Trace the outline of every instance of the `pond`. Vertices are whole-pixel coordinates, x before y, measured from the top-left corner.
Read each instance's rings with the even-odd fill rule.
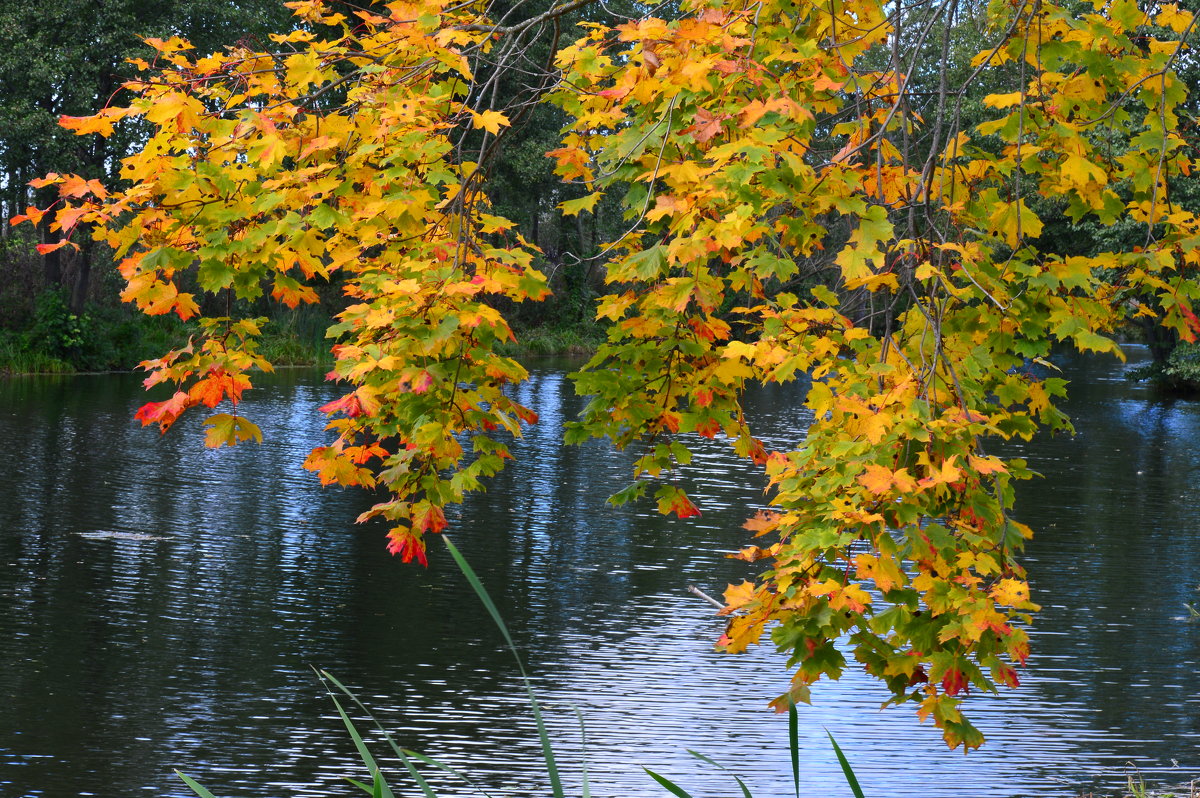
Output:
[[[326,669],[352,688],[399,742],[461,768],[496,796],[547,794],[536,734],[515,664],[491,621],[436,540],[428,570],[401,563],[384,552],[384,527],[351,523],[371,500],[361,492],[321,488],[299,465],[308,449],[327,440],[317,407],[340,394],[313,372],[292,369],[262,380],[243,409],[264,428],[265,443],[217,451],[202,448],[198,419],[184,420],[166,437],[131,421],[144,397],[135,374],[0,380],[0,440],[10,455],[0,487],[0,796],[189,796],[173,769],[195,776],[219,797],[359,795],[342,777],[363,777],[363,768],[312,668]],[[1039,603],[1032,654],[1020,690],[970,697],[967,708],[990,742],[968,756],[946,750],[938,732],[905,707],[879,711],[885,692],[851,668],[841,683],[821,684],[800,714],[802,792],[813,797],[849,795],[824,730],[838,738],[869,796],[1075,796],[1090,790],[1117,791],[1134,768],[1150,783],[1179,783],[1200,775],[1200,623],[1189,624],[1187,604],[1200,603],[1200,403],[1159,401],[1112,360],[1067,359],[1060,363],[1070,381],[1077,436],[1045,436],[1017,448],[1046,479],[1020,486],[1017,514],[1040,531],[1025,557]],[[746,542],[741,523],[764,501],[761,477],[716,442],[704,442],[685,479],[704,516],[683,521],[659,516],[651,502],[614,510],[604,499],[625,483],[632,457],[601,444],[559,447],[561,424],[581,409],[566,376],[572,364],[545,360],[519,392],[542,421],[513,447],[518,461],[450,518],[456,542],[487,584],[520,646],[546,711],[569,794],[578,794],[582,762],[597,798],[664,796],[641,766],[669,776],[698,796],[729,796],[739,791],[729,776],[690,757],[687,748],[721,761],[761,797],[791,794],[786,720],[764,708],[787,685],[782,656],[763,646],[736,657],[711,650],[724,625],[687,587],[692,583],[715,595],[747,575],[747,565],[722,556]],[[796,445],[807,423],[801,386],[757,390],[748,407],[774,447]],[[453,780],[442,780],[446,797],[477,794]]]

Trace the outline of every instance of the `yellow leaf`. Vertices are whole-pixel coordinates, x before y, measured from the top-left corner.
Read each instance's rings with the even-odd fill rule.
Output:
[[[890,288],[893,291],[899,291],[899,284],[896,275],[890,272],[885,272],[878,274],[871,274],[853,279],[847,280],[845,284],[846,289],[852,290],[863,287],[869,291],[874,292],[885,286]]]
[[[558,206],[564,216],[578,215],[582,210],[593,211],[599,199],[603,196],[602,192],[593,192],[583,197],[562,202]]]
[[[1024,96],[1023,92],[1012,92],[1014,93],[996,94],[991,94],[986,96],[982,102],[989,107],[1001,109],[1020,105]]]
[[[473,127],[477,129],[484,129],[488,132],[494,134],[498,133],[500,128],[510,126],[509,120],[501,112],[488,110],[481,113],[470,111],[473,118]]]
[[[997,203],[997,208],[989,218],[992,231],[1001,236],[1008,245],[1014,247],[1024,238],[1035,238],[1040,235],[1043,225],[1039,217],[1025,204],[1024,199],[1014,203],[1001,201]]]
[[[1027,608],[1030,604],[1029,584],[1021,580],[1009,578],[1004,578],[991,588],[990,595],[996,603],[1021,608]]]
[[[870,554],[861,554],[854,560],[858,579],[873,580],[880,591],[886,592],[896,586],[905,584],[907,578],[897,563],[894,557],[890,555],[882,555],[878,557]]]
[[[871,493],[878,496],[886,493],[891,489],[893,482],[891,469],[875,464],[868,464],[864,473],[858,476],[857,481]]]
[[[258,426],[243,417],[226,414],[215,414],[204,421],[204,426],[209,428],[206,433],[205,446],[212,448],[223,446],[231,446],[247,440],[253,440],[258,443],[262,443],[262,433]]]
[[[971,467],[979,474],[1004,473],[1007,469],[1003,462],[999,458],[992,456],[979,457],[974,455],[969,455],[968,460]]]
[[[1177,3],[1171,3],[1162,6],[1155,22],[1157,26],[1169,28],[1176,33],[1183,33],[1191,26],[1193,17],[1192,13],[1181,12]]]
[[[1064,180],[1069,184],[1078,188],[1084,188],[1090,183],[1104,185],[1108,182],[1107,177],[1103,169],[1085,158],[1075,155],[1068,155],[1062,162],[1060,167]]]
[[[751,602],[755,598],[756,590],[755,585],[749,581],[745,581],[740,585],[735,586],[730,583],[724,593],[726,603],[729,610],[740,608]]]
[[[205,111],[204,107],[196,98],[172,91],[162,94],[155,98],[145,113],[145,118],[165,129],[171,129],[177,132],[187,132],[198,125],[201,116]]]

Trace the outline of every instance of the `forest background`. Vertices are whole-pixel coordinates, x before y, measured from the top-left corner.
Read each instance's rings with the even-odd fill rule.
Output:
[[[6,185],[13,251],[40,255],[41,287],[16,340],[26,353],[87,367],[120,363],[121,349],[176,335],[171,352],[147,352],[145,387],[176,385],[168,399],[145,403],[135,418],[166,433],[188,409],[229,407],[203,420],[210,448],[263,438],[238,405],[257,373],[285,363],[326,325],[344,396],[323,406],[336,440],[313,449],[303,464],[325,484],[366,487],[384,498],[358,518],[389,520],[388,549],[424,564],[427,537],[449,527],[446,511],[505,467],[511,440],[538,419],[510,390],[529,375],[505,347],[532,329],[593,330],[592,311],[614,323],[572,381],[589,406],[564,431],[567,445],[598,437],[640,454],[614,504],[654,496],[661,514],[700,515],[680,482],[698,438],[721,438],[768,477],[770,510],[748,507],[745,528],[764,540],[731,556],[772,567],[724,593],[730,622],[717,647],[736,653],[768,634],[795,671],[782,710],[849,664],[837,642],[848,638],[856,660],[956,746],[984,742],[958,708],[968,692],[1017,686],[1030,649],[1026,629],[1036,609],[1018,555],[1033,529],[1013,517],[1014,481],[1034,477],[1025,460],[988,453],[995,439],[1030,439],[1039,428],[1070,430],[1053,348],[1122,355],[1114,339],[1140,326],[1165,377],[1191,362],[1200,328],[1200,248],[1191,36],[1197,16],[1175,3],[946,0],[716,3],[621,7],[584,0],[562,4],[398,2],[368,9],[303,0],[287,3],[298,21],[286,33],[249,33],[210,55],[206,36],[231,37],[221,6],[167,20],[150,56],[111,60],[140,11],[99,31],[69,29],[92,14],[26,19],[26,32],[60,36],[77,72],[56,72],[7,122],[41,119]],[[742,396],[752,384],[806,381],[811,424],[790,451],[769,451],[743,413]],[[163,327],[90,315],[88,301],[112,276],[147,317],[177,316]],[[275,20],[267,8],[250,18],[265,32]],[[118,84],[123,64],[140,75]]]
[[[120,86],[138,74],[130,59],[153,57],[145,38],[181,36],[206,53],[236,44],[257,48],[269,46],[269,35],[294,28],[296,17],[277,0],[176,0],[169,2],[122,0],[99,5],[81,0],[54,2],[0,2],[0,374],[126,370],[185,341],[191,328],[173,315],[148,317],[120,300],[123,283],[109,247],[89,241],[79,249],[39,253],[36,245],[59,239],[48,218],[38,227],[10,224],[30,206],[42,207],[54,201],[53,188],[33,189],[28,182],[50,173],[75,173],[111,186],[120,185],[119,160],[144,142],[144,131],[129,125],[113,136],[81,138],[59,126],[60,116],[85,116],[128,99]],[[544,154],[555,147],[566,118],[561,112],[545,104],[533,108],[507,137],[489,167],[488,184],[497,212],[514,221],[542,253],[539,266],[553,282],[553,298],[517,309],[512,318],[519,330],[519,350],[531,353],[581,353],[592,349],[604,336],[593,314],[605,273],[597,244],[622,224],[617,201],[602,202],[589,213],[564,218],[556,206],[586,193],[582,186],[568,187],[554,175],[554,162]],[[269,317],[262,351],[279,365],[319,362],[330,358],[324,332],[347,303],[336,278],[320,292],[320,303],[289,309],[265,297],[240,309],[240,315]],[[532,42],[528,63],[549,63],[549,40]],[[616,4],[588,11],[613,20],[635,10]],[[515,4],[526,17],[546,11],[547,3]],[[516,93],[522,88],[514,84],[502,89]]]
[[[182,36],[204,53],[232,45],[265,48],[271,34],[294,29],[297,17],[278,0],[175,0],[171,2],[117,1],[98,5],[80,0],[50,1],[0,3],[0,374],[124,370],[181,344],[195,328],[171,314],[147,316],[120,299],[125,285],[108,246],[87,239],[80,248],[38,252],[38,245],[58,240],[49,216],[36,226],[9,223],[30,207],[45,207],[56,199],[54,187],[33,188],[29,181],[50,173],[72,173],[120,186],[120,159],[139,148],[146,132],[130,124],[108,137],[79,137],[59,125],[60,116],[81,117],[128,100],[122,84],[138,74],[132,60],[149,56],[148,37]],[[622,205],[611,192],[579,213],[563,214],[563,202],[585,201],[587,186],[560,180],[547,153],[557,146],[568,117],[552,104],[530,102],[493,151],[484,187],[497,214],[514,222],[522,235],[539,249],[535,267],[547,275],[553,293],[545,300],[505,309],[519,339],[508,351],[540,354],[589,352],[604,339],[604,327],[594,311],[606,277],[605,243],[619,236],[626,222]],[[324,362],[330,358],[324,332],[348,303],[337,274],[318,292],[319,302],[289,309],[264,294],[234,315],[270,318],[261,342],[265,358],[278,365]],[[1112,225],[1069,218],[1067,202],[1041,199],[1033,210],[1045,225],[1037,241],[1040,251],[1067,256],[1137,248],[1141,226],[1124,219]],[[1139,376],[1155,378],[1168,390],[1195,391],[1200,384],[1200,348],[1150,317],[1126,329],[1127,337],[1149,342],[1154,363]],[[985,40],[986,3],[959,3],[945,55],[957,80],[971,72],[970,61]],[[544,92],[556,78],[549,38],[528,41],[522,76],[505,76],[500,92]],[[681,12],[673,2],[655,6],[615,2],[577,4],[581,9],[562,15],[563,27],[590,20],[613,24],[650,12],[668,18]],[[960,108],[964,129],[989,117],[983,98],[1002,87],[995,71],[976,76]],[[1185,210],[1200,205],[1200,176],[1173,176],[1171,200]],[[546,12],[549,2],[491,4],[497,17],[521,21]],[[833,250],[788,289],[836,282]],[[925,43],[929,53],[911,79],[932,85],[941,54]],[[1197,143],[1194,97],[1177,132],[1192,152]],[[1200,68],[1189,59],[1174,65],[1192,91],[1200,81]],[[859,289],[847,304],[868,302],[869,291]],[[342,3],[349,10],[373,6]]]

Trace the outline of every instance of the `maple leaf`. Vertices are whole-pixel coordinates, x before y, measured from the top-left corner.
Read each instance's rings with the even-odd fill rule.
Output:
[[[1003,578],[990,591],[992,598],[999,604],[1004,604],[1020,608],[1024,608],[1030,605],[1030,595],[1028,583],[1017,579]]]
[[[871,493],[877,495],[885,494],[891,490],[893,483],[892,471],[885,467],[874,464],[867,464],[864,474],[859,475],[858,480]]]
[[[946,671],[942,679],[942,686],[946,694],[953,696],[963,693],[969,692],[969,683],[963,672],[955,668],[951,668]]]
[[[207,429],[205,439],[205,445],[210,448],[217,448],[223,446],[232,446],[248,440],[253,440],[258,443],[262,442],[262,433],[259,427],[243,417],[226,414],[215,414],[204,421],[204,425]]]
[[[424,540],[403,528],[395,528],[388,533],[389,540],[387,546],[388,551],[394,555],[399,555],[402,561],[406,563],[415,560],[427,568],[428,564]]]
[[[582,210],[593,211],[599,199],[603,196],[601,192],[594,192],[579,198],[565,201],[559,204],[559,208],[562,212],[564,216],[578,215]]]
[[[665,515],[673,513],[681,519],[701,515],[699,508],[691,501],[683,490],[676,487],[667,485],[660,488],[656,493],[659,512]]]
[[[24,214],[20,214],[13,216],[10,220],[10,224],[14,226],[24,222],[28,221],[35,225],[40,224],[41,220],[47,212],[38,209],[32,206],[28,206]]]
[[[87,214],[91,209],[85,206],[77,206],[73,207],[65,207],[58,212],[52,229],[68,232],[76,226],[80,218]]]
[[[412,382],[411,387],[412,392],[419,394],[427,392],[434,383],[434,377],[428,370],[422,370]]]
[[[165,434],[183,412],[195,403],[185,391],[178,391],[167,401],[147,403],[137,410],[134,417],[141,422],[144,427],[156,422],[160,427],[160,433]]]
[[[757,587],[749,581],[744,581],[736,586],[729,584],[723,595],[727,606],[721,613],[727,614],[743,607],[757,598]]]
[[[699,143],[707,143],[721,132],[723,118],[713,114],[705,109],[701,108],[696,112],[695,121],[689,129],[692,137]]]
[[[422,500],[415,505],[412,512],[412,520],[413,528],[421,532],[440,533],[448,526],[442,509],[426,500]]]
[[[773,530],[778,527],[782,514],[776,512],[764,510],[759,510],[755,515],[743,524],[743,528],[755,533],[755,536],[761,536]]]
[[[1019,687],[1020,683],[1017,673],[1013,668],[1002,665],[996,669],[996,680],[1001,683],[1010,688],[1015,688]]]
[[[481,112],[471,111],[473,122],[473,127],[477,129],[483,129],[490,133],[497,134],[501,127],[507,127],[511,124],[505,115],[499,111],[490,110]]]

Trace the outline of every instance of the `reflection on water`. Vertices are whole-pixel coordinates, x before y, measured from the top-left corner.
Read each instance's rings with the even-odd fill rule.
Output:
[[[0,796],[187,796],[171,771],[178,766],[224,796],[351,796],[343,775],[361,775],[354,751],[310,669],[325,668],[353,687],[402,744],[443,757],[503,795],[543,794],[538,747],[514,665],[484,611],[435,543],[429,571],[401,564],[384,552],[382,527],[351,525],[371,497],[319,486],[298,467],[307,449],[325,439],[317,407],[338,393],[305,371],[279,374],[243,406],[267,433],[264,445],[207,452],[194,419],[162,438],[130,421],[143,398],[135,376],[11,380],[0,384],[0,437],[11,455],[0,484]],[[1047,479],[1020,488],[1019,514],[1042,531],[1027,556],[1042,612],[1034,636],[1035,654],[1021,690],[969,699],[990,744],[964,759],[904,708],[879,712],[884,693],[857,673],[815,690],[816,705],[801,709],[802,778],[807,795],[848,795],[823,730],[838,737],[869,793],[908,796],[1071,796],[1095,786],[1119,786],[1127,761],[1156,781],[1181,781],[1200,773],[1197,625],[1180,620],[1199,598],[1200,405],[1157,402],[1109,362],[1066,361],[1078,436],[1046,438],[1018,447]],[[571,790],[585,757],[594,795],[615,798],[663,795],[638,766],[668,774],[697,795],[734,795],[734,782],[685,753],[694,748],[740,772],[756,795],[782,795],[790,783],[786,722],[763,708],[786,685],[781,656],[761,648],[736,658],[711,651],[722,623],[684,588],[694,582],[713,594],[746,576],[745,565],[721,556],[745,542],[740,523],[764,502],[762,478],[718,442],[703,441],[685,481],[705,515],[686,521],[662,518],[651,504],[614,510],[603,499],[624,484],[633,456],[599,444],[559,448],[560,424],[580,410],[561,364],[546,363],[519,392],[542,422],[513,447],[519,461],[452,518],[459,544],[488,584],[534,672]],[[807,424],[800,386],[759,391],[748,401],[770,447],[794,446]],[[585,718],[586,751],[572,706]],[[448,796],[473,794],[445,781]]]

